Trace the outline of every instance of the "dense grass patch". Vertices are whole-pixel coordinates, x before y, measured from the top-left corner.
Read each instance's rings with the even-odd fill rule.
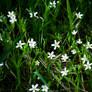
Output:
[[[28,91],[37,92],[35,91],[42,92],[76,92],[91,92],[92,88],[92,34],[92,30],[91,26],[92,22],[92,14],[91,10],[92,6],[92,1],[90,0],[82,1],[84,0],[60,0],[56,1],[50,0],[16,0],[15,1],[9,0],[1,0],[0,7],[0,46],[1,50],[0,57],[0,92],[30,92]]]

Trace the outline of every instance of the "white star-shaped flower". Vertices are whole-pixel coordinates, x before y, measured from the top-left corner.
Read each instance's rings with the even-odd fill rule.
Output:
[[[50,2],[50,8],[54,7],[55,9],[56,7],[56,2],[54,1],[52,2]]]
[[[81,39],[78,39],[77,42],[78,44],[82,44],[82,43]]]
[[[54,52],[55,51],[50,52],[52,53],[48,52],[48,58],[53,59],[55,57]]]
[[[84,64],[85,68],[85,70],[89,69],[90,71],[92,63],[89,63],[89,61],[87,61],[87,64]]]
[[[78,31],[73,30],[72,35],[76,35]]]
[[[33,39],[32,37],[31,42],[29,39],[28,41],[30,49],[31,48],[35,48],[36,44],[36,43]]]
[[[85,54],[84,54],[83,58],[80,59],[83,61],[83,65],[87,60],[88,62],[88,60]]]
[[[40,63],[37,59],[35,62],[36,63],[34,64],[39,66],[39,62]]]
[[[86,49],[92,49],[92,44],[89,43],[91,42],[87,42]]]
[[[22,48],[20,49],[24,48],[22,46],[26,44],[24,43],[23,42],[22,44],[21,39],[17,44],[16,48]]]
[[[14,16],[8,21],[13,24],[13,23],[17,21],[16,16]]]
[[[76,54],[76,50],[74,49],[70,51],[73,53],[71,54]]]
[[[64,63],[65,61],[66,63],[67,58],[68,60],[69,58],[67,55],[68,54],[62,55],[61,61],[62,59]]]
[[[32,85],[32,86],[33,87],[28,90],[34,92],[41,90],[38,88],[37,89],[38,85],[37,83],[36,85]]]
[[[48,88],[49,89],[46,85],[42,85],[42,91],[47,92],[48,92]]]
[[[7,16],[11,18],[15,16],[14,11],[9,12],[11,11],[9,11]]]
[[[51,44],[51,46],[54,46],[54,50],[56,50],[56,48],[60,48],[60,44],[59,46],[60,42],[61,41],[56,42],[58,41],[54,40],[54,44]]]
[[[62,77],[65,76],[67,76],[67,73],[70,71],[66,69],[66,66],[62,72],[61,70],[62,76]]]
[[[76,13],[76,15],[77,19],[81,19],[83,15],[83,13],[82,15],[79,11],[79,13]]]

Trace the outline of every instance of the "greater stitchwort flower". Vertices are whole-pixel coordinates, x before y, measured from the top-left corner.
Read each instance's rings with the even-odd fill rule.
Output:
[[[73,30],[72,35],[76,35],[78,31]]]
[[[33,87],[28,90],[34,92],[41,90],[38,88],[37,89],[38,85],[37,83],[36,85],[32,85],[32,86]]]
[[[52,7],[56,8],[56,2],[54,1],[52,2],[50,2],[50,6],[48,7],[52,8]]]
[[[11,11],[9,11],[7,16],[10,18],[9,22],[13,24],[13,23],[17,21],[16,17],[14,13],[14,11],[9,12]]]
[[[78,44],[82,44],[82,43],[81,39],[78,39],[77,42]]]
[[[17,44],[16,48],[22,48],[20,49],[24,48],[22,46],[26,44],[24,43],[23,42],[22,44],[21,39]]]
[[[73,53],[71,54],[76,54],[76,50],[74,49],[70,51]]]
[[[48,92],[48,88],[49,89],[46,85],[42,85],[42,91],[44,92]]]
[[[67,62],[65,61],[69,59],[70,58],[66,55],[68,54],[64,54],[64,56],[63,54],[61,60],[63,60],[63,62]]]
[[[87,42],[86,49],[92,49],[92,44],[89,43],[91,42]]]
[[[84,64],[85,68],[85,70],[89,69],[90,71],[92,63],[89,63],[89,61],[87,61],[87,64]]]
[[[87,60],[88,62],[88,60],[85,54],[84,54],[83,58],[80,59],[83,61],[83,65]]]
[[[36,63],[34,64],[39,66],[39,62],[40,63],[37,59],[35,62]]]
[[[60,42],[61,41],[56,42],[58,41],[54,40],[54,44],[51,44],[51,46],[54,46],[54,50],[56,50],[56,48],[60,48],[60,44],[59,46]]]
[[[31,42],[29,39],[28,41],[30,49],[33,48],[35,48],[36,44],[36,43],[33,39],[32,37]]]
[[[77,19],[81,19],[83,15],[83,13],[82,15],[79,11],[79,13],[76,13],[76,15]]]
[[[53,59],[55,57],[54,52],[55,51],[50,52],[52,53],[48,52],[48,58]]]
[[[7,16],[10,18],[14,17],[15,16],[14,11],[9,12],[11,11],[9,11]]]
[[[62,76],[67,76],[67,73],[70,71],[66,69],[66,66],[62,72],[61,70]]]

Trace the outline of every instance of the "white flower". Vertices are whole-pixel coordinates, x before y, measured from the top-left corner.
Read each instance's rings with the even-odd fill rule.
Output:
[[[22,46],[26,44],[24,43],[23,42],[22,44],[21,39],[17,44],[16,48],[22,48],[20,49],[24,48]]]
[[[72,35],[76,35],[78,31],[73,30]]]
[[[66,66],[62,72],[61,70],[62,76],[67,76],[67,74],[69,71],[70,70],[66,70]]]
[[[55,56],[53,50],[50,54],[50,52],[48,52],[48,58],[53,59]]]
[[[60,48],[60,44],[59,46],[60,41],[56,42],[58,41],[54,40],[54,44],[51,44],[51,46],[54,46],[54,50],[56,50],[56,48]]]
[[[32,86],[33,87],[28,90],[34,92],[41,90],[38,88],[37,89],[38,85],[37,83],[36,85],[32,85]]]
[[[14,11],[9,12],[11,11],[9,11],[7,16],[11,18],[15,16]]]
[[[3,66],[3,62],[2,64],[1,62],[0,67]]]
[[[73,53],[71,54],[76,54],[76,50],[74,49],[70,51]]]
[[[83,44],[82,43],[81,39],[78,39],[77,43],[79,44]]]
[[[34,64],[39,66],[39,62],[40,63],[37,59],[35,62],[36,63]]]
[[[88,48],[92,49],[92,44],[89,43],[91,42],[87,42],[86,49],[90,49]]]
[[[54,7],[55,9],[56,7],[56,2],[54,1],[52,2],[50,2],[50,8]]]
[[[80,59],[83,61],[83,65],[87,60],[88,62],[88,60],[85,54],[84,54],[83,58]]]
[[[0,32],[0,40],[3,41],[1,34]]]
[[[37,12],[33,12],[35,13],[28,13],[30,14],[30,18],[34,17],[38,18],[37,14],[39,13]]]
[[[87,64],[84,64],[85,68],[85,70],[89,69],[90,71],[92,63],[89,63],[89,61],[87,61]]]
[[[67,58],[68,59],[70,58],[66,55],[68,54],[62,55],[62,58],[60,58],[64,61],[62,62],[66,62]]]
[[[77,20],[78,18],[81,19],[82,17],[84,15],[79,13],[81,12],[77,13],[76,14]]]
[[[8,21],[11,22],[12,24],[17,21],[16,16],[14,16]]]
[[[48,92],[48,88],[49,89],[46,85],[42,85],[42,91],[47,92]]]
[[[36,43],[33,39],[32,37],[31,42],[29,39],[28,41],[30,49],[31,48],[35,48],[36,44]]]

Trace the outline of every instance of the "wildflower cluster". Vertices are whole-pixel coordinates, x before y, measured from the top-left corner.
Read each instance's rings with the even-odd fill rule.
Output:
[[[33,39],[32,37],[30,42],[30,40],[28,40],[28,41],[30,49],[33,48],[35,48],[36,44],[36,43]],[[16,48],[21,48],[22,49],[24,47],[21,47],[27,43],[23,43],[22,44],[21,39],[17,44]]]
[[[10,18],[9,22],[13,24],[13,23],[17,21],[16,17],[14,13],[14,11],[9,12],[11,11],[9,11],[7,16]]]
[[[41,90],[38,88],[38,84],[34,85],[31,86],[33,87],[29,89],[29,91],[36,92]],[[41,91],[44,92],[48,92],[48,90],[49,88],[45,85],[40,86],[42,87]]]
[[[50,6],[48,7],[52,8],[56,8],[56,3],[55,1],[51,2],[50,1]],[[57,1],[58,4],[60,2],[58,1]]]

